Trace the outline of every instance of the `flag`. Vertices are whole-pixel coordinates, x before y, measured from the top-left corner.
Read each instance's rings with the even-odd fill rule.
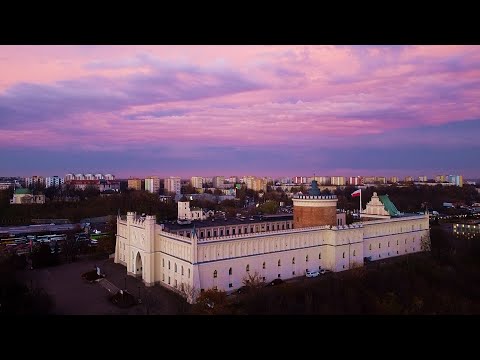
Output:
[[[361,189],[359,189],[355,191],[350,195],[353,197],[355,197],[360,196],[361,192]]]

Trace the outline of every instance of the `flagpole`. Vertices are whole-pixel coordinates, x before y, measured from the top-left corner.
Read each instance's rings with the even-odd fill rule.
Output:
[[[360,188],[360,202],[359,209],[360,207],[359,219],[361,218],[362,202],[361,198],[362,200],[362,194],[361,196],[362,192]]]

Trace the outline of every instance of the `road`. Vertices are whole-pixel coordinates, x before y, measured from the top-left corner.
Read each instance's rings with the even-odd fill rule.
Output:
[[[60,224],[58,225],[42,224],[39,225],[18,226],[6,227],[0,227],[0,234],[11,234],[15,235],[24,234],[32,234],[40,232],[56,232],[72,230],[81,224]]]

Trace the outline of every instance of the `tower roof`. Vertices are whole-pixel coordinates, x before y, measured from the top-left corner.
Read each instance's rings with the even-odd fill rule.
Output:
[[[389,198],[388,195],[379,195],[378,197],[384,206],[385,210],[387,210],[390,216],[394,216],[399,214],[400,213],[396,207],[393,203]]]
[[[311,184],[311,188],[308,190],[309,194],[309,195],[314,196],[321,195],[320,189],[318,188],[318,184],[316,180],[312,180]]]

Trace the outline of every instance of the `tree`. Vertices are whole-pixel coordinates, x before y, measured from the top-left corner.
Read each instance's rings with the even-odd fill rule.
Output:
[[[198,289],[194,286],[190,284],[186,283],[182,283],[180,289],[180,293],[186,300],[189,304],[193,304],[197,299],[199,297],[199,293]]]
[[[242,283],[243,285],[248,287],[251,289],[259,289],[264,287],[264,283],[263,278],[257,271],[253,272],[247,272],[247,273],[242,279]]]
[[[227,296],[225,291],[221,291],[212,289],[207,289],[199,295],[194,306],[193,307],[193,311],[198,314],[204,314],[215,315],[224,314],[228,313],[227,304],[228,306]]]

